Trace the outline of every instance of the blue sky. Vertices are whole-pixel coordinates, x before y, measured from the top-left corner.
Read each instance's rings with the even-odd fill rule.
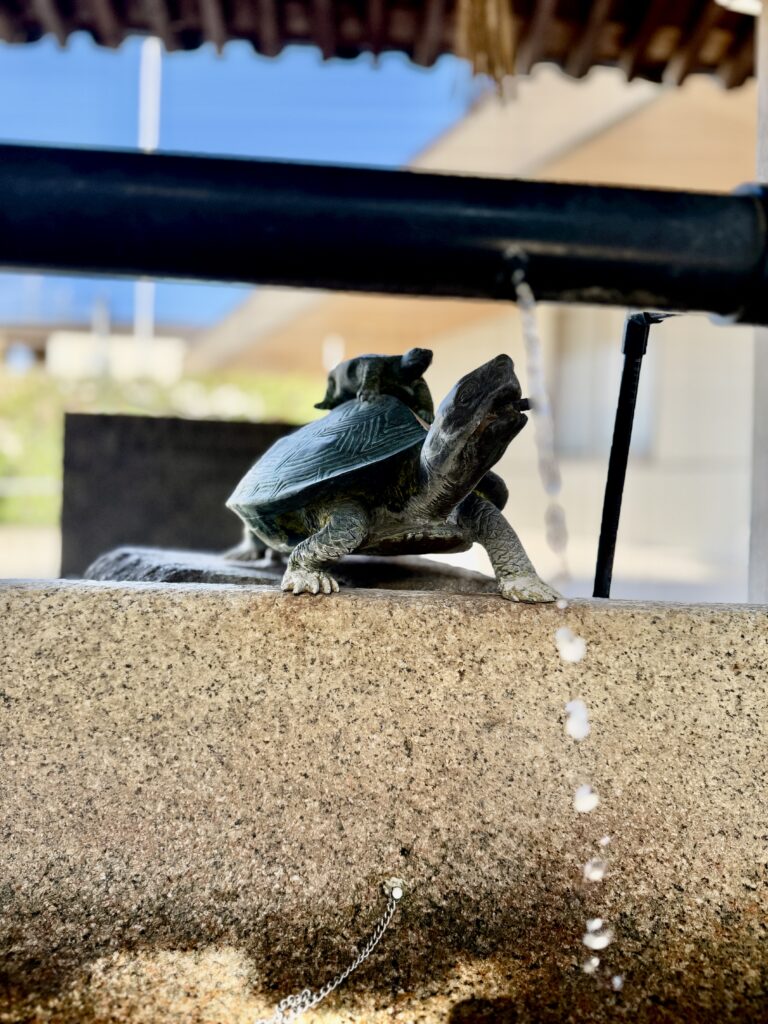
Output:
[[[275,60],[257,56],[247,43],[230,43],[221,58],[208,46],[191,53],[163,55],[160,150],[390,167],[403,165],[464,116],[479,91],[465,63],[444,56],[433,69],[418,69],[397,53],[383,56],[376,67],[371,59],[323,62],[315,49],[292,47]],[[0,142],[136,148],[140,39],[128,39],[118,51],[103,50],[81,33],[62,51],[51,39],[24,46],[0,45]],[[96,297],[108,302],[113,320],[130,320],[133,292],[131,282],[4,274],[0,276],[0,320],[87,320]],[[157,322],[203,325],[216,321],[241,300],[248,290],[226,286],[162,283],[157,288]]]

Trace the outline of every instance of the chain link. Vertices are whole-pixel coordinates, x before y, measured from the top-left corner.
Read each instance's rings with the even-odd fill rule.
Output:
[[[315,1007],[342,984],[357,969],[368,959],[381,940],[392,919],[404,892],[403,882],[399,879],[391,879],[383,884],[388,896],[387,908],[377,922],[367,942],[354,961],[341,972],[316,991],[306,988],[283,999],[271,1017],[257,1019],[253,1024],[290,1024]]]

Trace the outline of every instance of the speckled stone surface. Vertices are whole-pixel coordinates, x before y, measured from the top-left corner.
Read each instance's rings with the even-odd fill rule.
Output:
[[[329,598],[291,597],[267,587],[74,583],[5,585],[0,590],[0,1016],[3,1022],[245,1022],[275,1006],[277,999],[346,967],[384,905],[379,883],[390,875],[405,878],[409,893],[377,952],[309,1021],[404,1022],[767,1021],[768,1017],[768,619],[764,608],[575,603],[566,610],[511,605],[496,597],[355,590]],[[582,974],[584,920],[600,915],[617,933],[595,976]],[[578,746],[564,734],[564,704],[583,697],[592,712],[592,735]],[[565,624],[588,641],[585,661],[568,665],[558,658],[553,633]],[[605,882],[585,883],[581,868],[610,834]],[[595,785],[602,802],[591,815],[573,811],[573,790],[584,781]],[[623,992],[611,992],[612,974],[625,977]]]

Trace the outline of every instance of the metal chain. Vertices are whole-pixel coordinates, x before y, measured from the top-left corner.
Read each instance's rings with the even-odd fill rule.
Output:
[[[253,1024],[288,1024],[295,1021],[305,1013],[314,1008],[345,981],[348,977],[368,959],[381,940],[392,919],[404,892],[403,882],[399,879],[391,879],[383,884],[388,897],[387,907],[377,922],[371,935],[362,950],[351,964],[315,992],[307,988],[282,1000],[271,1017],[257,1019]]]

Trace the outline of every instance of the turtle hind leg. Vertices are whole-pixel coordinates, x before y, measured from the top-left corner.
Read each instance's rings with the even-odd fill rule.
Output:
[[[363,543],[369,528],[368,518],[362,506],[351,501],[335,506],[329,511],[327,521],[321,529],[297,545],[291,553],[281,586],[284,591],[290,591],[297,595],[305,592],[313,594],[330,594],[339,590],[338,582],[327,570],[327,566],[337,561],[342,557],[353,552]]]
[[[283,557],[280,552],[268,546],[247,527],[245,527],[242,541],[237,545],[224,553],[221,557],[226,560],[233,561],[258,562],[265,568],[272,566],[276,568],[283,564]]]
[[[488,554],[497,579],[500,592],[505,599],[527,603],[549,603],[557,600],[561,595],[539,578],[517,535],[496,506],[473,493],[459,507],[459,521],[471,539],[481,544]]]
[[[256,561],[264,558],[268,550],[267,546],[246,526],[244,528],[242,540],[239,544],[223,553],[222,558],[232,561]]]

